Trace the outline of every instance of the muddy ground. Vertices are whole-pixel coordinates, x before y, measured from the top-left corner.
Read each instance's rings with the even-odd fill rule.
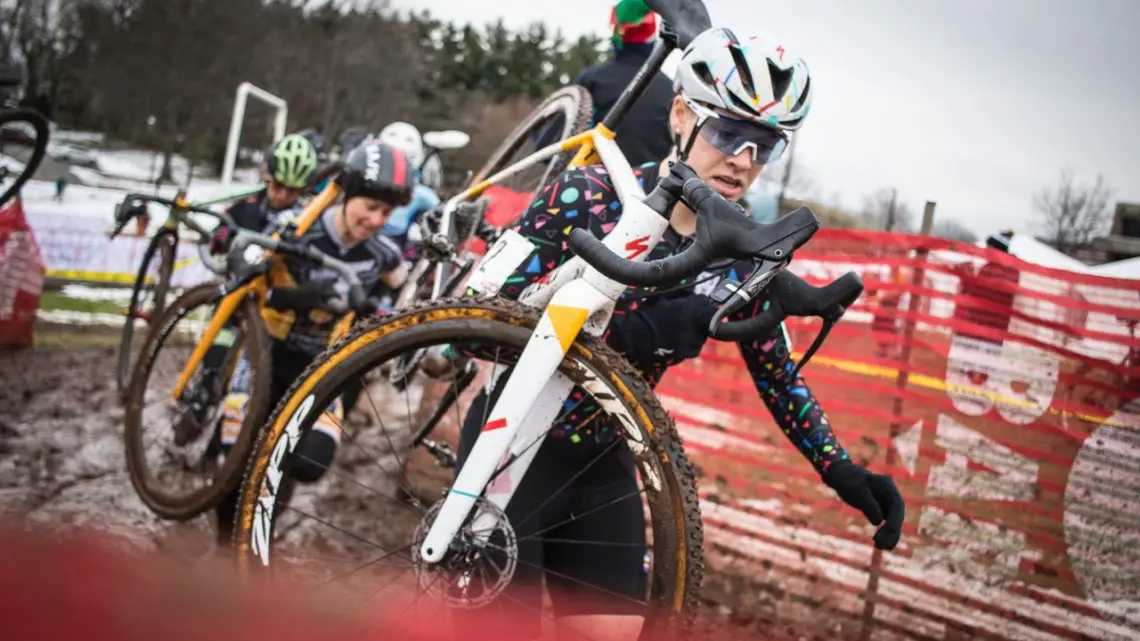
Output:
[[[6,410],[0,417],[0,518],[9,523],[90,530],[112,534],[129,549],[171,551],[191,561],[210,549],[214,531],[211,517],[203,516],[184,523],[164,522],[153,515],[138,498],[127,475],[121,431],[123,412],[116,397],[113,373],[118,339],[117,330],[42,325],[37,328],[37,347],[16,352],[0,352],[0,402]],[[714,574],[706,578],[707,605],[706,620],[733,621],[747,629],[762,631],[765,638],[833,638],[837,630],[823,621],[793,621],[777,616],[766,593]],[[342,443],[340,460],[349,466],[362,465],[350,452],[361,449]],[[332,506],[338,510],[360,498],[344,490]],[[303,525],[287,537],[303,545],[312,536]],[[448,475],[438,469],[430,474],[429,489]],[[335,478],[325,480],[324,495],[331,485],[345,487]],[[315,500],[300,497],[298,506],[314,506]],[[733,600],[747,605],[742,609],[730,607]],[[392,512],[392,520],[407,520]],[[362,443],[371,450],[379,443]]]
[[[122,411],[116,397],[114,370],[118,333],[96,327],[80,332],[65,327],[47,326],[38,328],[36,348],[0,354],[0,402],[6,410],[0,417],[0,518],[35,525],[61,525],[108,532],[147,550],[160,549],[186,529],[197,529],[200,524],[169,524],[158,521],[136,496],[126,471],[121,433]]]
[[[77,332],[73,327],[40,324],[35,348],[13,352],[0,352],[0,401],[7,410],[0,418],[0,519],[36,525],[75,527],[115,534],[144,550],[167,550],[197,556],[213,535],[212,518],[204,516],[182,523],[169,522],[156,518],[138,498],[127,472],[122,434],[123,412],[117,398],[113,372],[119,336],[117,331],[93,326]],[[360,430],[359,444],[346,437],[337,462],[349,469],[363,464],[364,447],[370,455],[380,452],[388,442],[377,442],[374,430]],[[315,489],[321,494],[336,493],[341,500],[353,498],[351,492],[343,491],[337,478],[331,475]],[[313,492],[298,492],[298,507],[311,506]],[[438,485],[447,474],[435,469],[430,476]],[[390,463],[381,456],[381,465]]]

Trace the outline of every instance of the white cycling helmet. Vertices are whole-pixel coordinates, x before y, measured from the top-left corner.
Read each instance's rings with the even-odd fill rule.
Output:
[[[690,100],[727,111],[737,118],[789,131],[798,129],[809,112],[812,99],[810,73],[805,62],[787,51],[782,45],[754,36],[742,40],[727,28],[712,28],[698,35],[684,51],[675,75],[674,90]]]
[[[403,152],[412,166],[417,169],[423,160],[424,154],[424,148],[420,131],[414,126],[406,122],[398,121],[390,124],[383,128],[378,135],[380,141],[387,143]]]

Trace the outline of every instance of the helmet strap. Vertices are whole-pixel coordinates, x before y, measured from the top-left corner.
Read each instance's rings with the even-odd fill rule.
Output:
[[[678,132],[674,134],[674,145],[677,150],[677,156],[679,161],[686,162],[689,154],[699,132],[706,122],[707,118],[698,115],[697,121],[685,144],[682,147],[681,140],[681,136]]]
[[[334,216],[334,220],[339,217],[339,225],[334,223],[334,227],[342,242],[346,245],[350,244],[345,237],[348,233],[347,212],[347,204],[348,198],[344,198],[339,204],[338,211]]]

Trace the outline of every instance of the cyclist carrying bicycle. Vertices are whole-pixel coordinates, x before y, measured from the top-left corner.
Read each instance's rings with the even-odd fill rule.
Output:
[[[318,164],[317,150],[309,140],[300,134],[290,134],[277,142],[268,155],[264,167],[266,178],[266,187],[250,197],[231,206],[227,212],[241,228],[260,232],[278,224],[284,218],[291,218],[300,212],[299,200],[307,183]],[[223,251],[234,231],[220,225],[213,235],[213,248]]]
[[[304,187],[317,167],[318,160],[317,151],[305,136],[292,133],[277,142],[268,155],[264,169],[266,176],[266,187],[245,200],[235,203],[226,212],[240,228],[258,232],[268,232],[296,217],[301,211],[299,200]],[[203,362],[204,371],[202,389],[205,394],[215,393],[215,379],[233,340],[234,327],[227,327],[208,350]],[[226,253],[236,231],[220,224],[211,235],[210,249],[213,254]],[[195,404],[199,409],[197,418],[200,422],[212,403],[212,397]],[[194,428],[190,428],[181,438],[187,438]]]
[[[353,266],[371,298],[378,298],[401,286],[409,273],[396,244],[379,233],[395,209],[410,202],[414,181],[412,168],[406,157],[392,146],[374,140],[366,142],[349,153],[337,180],[344,197],[326,210],[311,230],[294,241],[310,246]],[[272,338],[272,369],[269,407],[275,406],[295,380],[330,342],[331,334],[341,317],[327,309],[327,300],[347,294],[347,286],[332,272],[288,259],[285,283],[275,282],[267,298],[267,327]],[[343,410],[339,399],[325,413],[313,431],[298,443],[292,477],[305,484],[319,480],[331,462],[339,442]],[[221,446],[230,447],[236,442],[244,417],[244,407],[249,395],[248,365],[243,360],[238,366],[226,400],[220,435]],[[230,539],[238,493],[237,489],[216,508],[219,544],[225,545]]]
[[[416,182],[410,203],[395,210],[383,230],[384,235],[394,240],[406,254],[408,250],[409,235],[422,215],[439,205],[440,199],[433,189],[423,184],[421,173],[425,152],[421,134],[417,128],[409,123],[397,121],[386,126],[378,135],[378,139],[402,151],[407,158],[414,171]]]
[[[571,417],[586,417],[553,425],[507,509],[520,541],[536,530],[548,541],[519,547],[519,564],[513,581],[534,586],[543,574],[557,617],[577,617],[575,629],[595,639],[636,638],[644,611],[636,601],[644,597],[645,524],[631,455],[627,447],[605,448],[618,432],[598,405],[580,389],[573,390],[567,403],[575,407]],[[758,38],[740,38],[729,29],[712,29],[696,37],[684,51],[676,76],[668,121],[675,148],[667,161],[641,165],[636,172],[646,193],[667,171],[669,159],[685,160],[710,187],[730,201],[740,201],[765,165],[778,160],[792,132],[800,128],[811,106],[811,81],[806,64],[774,42]],[[875,546],[888,551],[898,545],[905,504],[891,477],[873,473],[851,460],[810,387],[796,371],[784,328],[767,338],[740,344],[741,354],[761,399],[785,435],[844,502],[861,511],[876,527]],[[619,301],[605,338],[656,386],[669,367],[700,355],[716,308],[706,293],[714,283],[704,276],[665,290],[629,289]],[[622,204],[605,169],[599,165],[568,169],[543,191],[515,228],[535,248],[504,282],[499,294],[515,300],[572,256],[564,241],[574,228],[584,228],[601,239],[622,215]],[[657,260],[684,250],[696,228],[696,214],[679,203],[670,218],[671,227],[646,260]],[[487,398],[485,391],[471,405],[460,435],[459,467],[463,464],[481,430]],[[620,597],[577,601],[576,585],[598,586]],[[739,263],[723,272],[742,281],[751,271],[752,263]],[[733,316],[736,321],[765,309],[764,296]],[[520,630],[517,619],[508,628],[522,638],[539,636],[537,617],[531,630]],[[559,540],[607,542],[603,545],[558,545]],[[568,497],[555,501],[546,499],[568,483]],[[538,590],[520,593],[511,600],[538,599]],[[541,611],[541,603],[528,601],[521,608]],[[525,525],[513,521],[536,511]]]

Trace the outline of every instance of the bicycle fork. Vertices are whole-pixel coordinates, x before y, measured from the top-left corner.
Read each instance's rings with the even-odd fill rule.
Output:
[[[206,353],[218,338],[226,324],[234,314],[249,292],[258,291],[258,287],[251,283],[242,286],[226,294],[218,303],[218,307],[186,363],[172,392],[172,397],[176,400],[181,400],[183,391],[186,387],[194,373],[205,357]]]
[[[486,500],[501,508],[505,508],[542,443],[532,443],[533,437],[542,440],[574,384],[557,369],[590,315],[613,302],[586,282],[576,281],[560,289],[552,298],[499,397],[490,411],[472,450],[442,505],[421,546],[420,557],[432,564],[442,559],[479,498],[486,491]],[[494,524],[495,515],[484,512],[476,515],[474,531],[489,530]],[[491,488],[486,487],[497,469],[509,461],[508,467]]]

